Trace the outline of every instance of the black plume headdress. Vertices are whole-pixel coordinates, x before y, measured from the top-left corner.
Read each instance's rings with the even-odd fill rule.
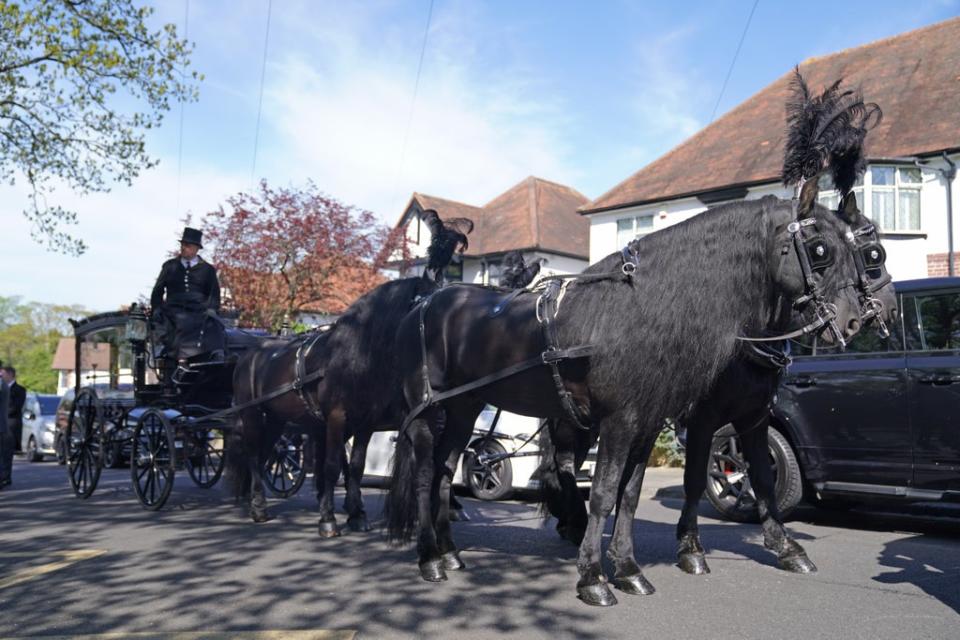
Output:
[[[842,80],[837,80],[819,96],[812,95],[797,67],[791,85],[791,94],[786,104],[787,131],[782,178],[784,185],[798,184],[817,175],[829,164],[834,184],[842,196],[847,194],[865,169],[864,140],[866,133],[882,120],[882,112],[876,103],[865,103],[860,89],[839,89]]]
[[[467,236],[474,228],[474,223],[469,218],[453,218],[446,220],[441,220],[437,212],[431,208],[421,213],[421,218],[431,232],[431,240],[427,252],[428,259],[425,275],[430,272],[438,282],[442,279],[443,271],[450,263],[456,250],[465,251],[469,246]]]
[[[538,260],[527,266],[520,251],[510,251],[503,257],[503,266],[500,277],[500,286],[505,288],[516,289],[524,288],[532,282],[539,273],[541,268],[541,261]]]

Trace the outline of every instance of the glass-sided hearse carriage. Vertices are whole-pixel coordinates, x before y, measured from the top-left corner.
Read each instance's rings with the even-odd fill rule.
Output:
[[[142,308],[134,304],[128,311],[97,314],[72,323],[75,336],[75,390],[64,437],[69,478],[76,496],[86,499],[95,492],[103,466],[114,466],[129,460],[134,491],[144,508],[161,509],[169,496],[176,472],[185,470],[196,485],[209,489],[220,479],[224,465],[224,439],[232,424],[232,376],[237,357],[271,335],[228,328],[226,332],[226,357],[210,361],[195,358],[184,363],[165,356],[162,341]],[[266,483],[275,494],[286,498],[301,487],[305,474],[302,434],[292,432],[279,441],[263,470]]]

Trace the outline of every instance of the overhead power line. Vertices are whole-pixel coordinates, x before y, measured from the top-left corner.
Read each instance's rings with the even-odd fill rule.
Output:
[[[259,135],[262,111],[262,105],[268,49],[271,16],[272,12],[272,0],[268,0],[268,7],[264,40],[263,55],[257,113],[251,171],[251,189],[255,186],[255,176]]]
[[[738,44],[735,52],[722,85],[720,93],[714,106],[711,114],[710,121],[712,123],[726,89],[729,80],[739,55],[759,0],[755,0],[749,14]]]
[[[406,124],[402,141],[400,157],[396,174],[394,193],[396,194],[399,190],[399,183],[402,175],[409,135],[414,116],[416,103],[428,39],[430,27],[432,20],[432,13],[434,4],[434,0],[430,0],[428,9],[428,13],[416,72],[411,104]]]
[[[175,210],[178,214],[180,213],[181,191],[182,167],[183,134],[184,124],[184,118],[185,102],[182,98],[180,102],[178,152],[177,175],[176,205]],[[187,40],[189,36],[189,8],[190,4],[189,0],[185,0],[184,25],[184,39]],[[180,69],[181,81],[185,80],[185,69]]]

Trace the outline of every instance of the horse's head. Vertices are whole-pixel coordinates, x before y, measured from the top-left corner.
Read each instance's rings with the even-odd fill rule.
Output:
[[[785,221],[781,217],[776,221],[769,262],[776,293],[784,300],[790,302],[794,314],[802,319],[802,334],[820,334],[822,340],[829,344],[844,344],[861,329],[863,321],[857,287],[858,269],[849,243],[852,236],[850,226],[835,213],[817,203],[817,179],[805,183],[791,209],[791,214]]]
[[[469,246],[468,235],[472,232],[474,225],[473,221],[467,218],[449,218],[443,221],[434,209],[427,209],[421,214],[421,218],[431,232],[431,240],[428,249],[428,260],[425,275],[429,274],[439,283],[443,278],[443,271],[451,262],[455,253],[463,253]]]
[[[794,248],[796,272],[784,274],[783,285],[797,291],[795,279],[799,278],[803,293],[794,301],[795,308],[806,307],[806,314],[814,313],[809,326],[824,333],[824,341],[841,343],[858,331],[863,322],[874,321],[881,335],[888,335],[885,322],[895,311],[895,299],[889,277],[884,266],[886,256],[875,229],[860,213],[852,188],[866,167],[864,141],[867,133],[882,120],[882,112],[877,104],[864,102],[860,89],[840,89],[841,79],[835,82],[818,95],[812,94],[797,68],[791,84],[791,91],[786,106],[787,128],[782,175],[784,185],[797,185],[797,195],[792,203],[797,218],[786,226]],[[841,198],[841,206],[835,213],[817,204],[819,177],[828,168]]]
[[[858,272],[857,285],[862,317],[865,325],[872,324],[883,338],[889,335],[887,324],[895,321],[898,312],[897,301],[891,277],[885,268],[886,253],[880,241],[878,228],[860,212],[854,191],[850,191],[842,198],[838,212],[839,216],[850,226],[852,234],[848,239],[848,247],[852,251]]]

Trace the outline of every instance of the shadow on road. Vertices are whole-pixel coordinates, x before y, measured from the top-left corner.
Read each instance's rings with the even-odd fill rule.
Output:
[[[916,586],[929,595],[936,598],[956,612],[960,614],[960,589],[957,581],[960,574],[960,555],[944,556],[941,549],[931,545],[930,535],[918,535],[912,537],[889,542],[884,547],[878,559],[880,564],[896,570],[876,575],[873,580],[885,584],[895,584],[908,583]]]

